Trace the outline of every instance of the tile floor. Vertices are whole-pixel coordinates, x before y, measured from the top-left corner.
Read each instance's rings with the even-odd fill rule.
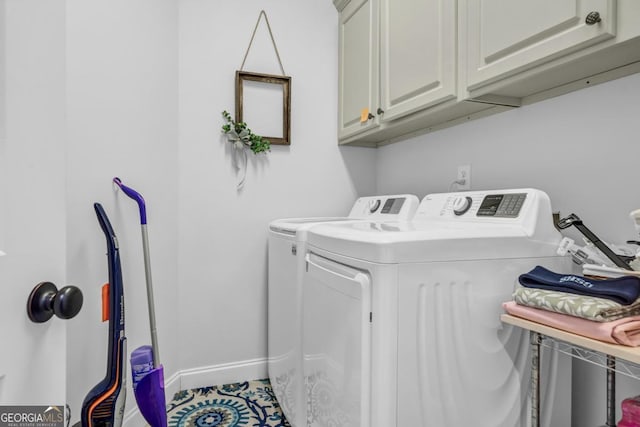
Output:
[[[250,381],[181,391],[175,394],[167,406],[168,427],[291,427],[284,417],[268,378]]]

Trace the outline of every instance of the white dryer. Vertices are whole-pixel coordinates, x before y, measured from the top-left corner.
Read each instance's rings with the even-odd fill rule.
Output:
[[[302,295],[300,290],[306,245],[307,229],[321,223],[342,223],[366,220],[377,222],[392,221],[408,221],[412,218],[419,204],[419,199],[414,195],[388,195],[357,198],[348,216],[339,217],[292,218],[275,220],[269,224],[268,263],[268,372],[273,389],[287,419],[293,427],[305,427],[307,419],[305,391],[302,372],[302,357],[301,314]]]
[[[553,226],[550,202],[546,194],[533,188],[428,195],[423,199],[411,223],[383,223],[323,224],[309,229],[303,288],[303,367],[306,385],[310,427],[429,427],[434,426],[525,427],[528,417],[526,399],[529,382],[528,334],[500,322],[501,303],[510,299],[519,275],[540,264],[555,271],[570,271],[570,259],[555,255],[561,236]],[[544,414],[542,426],[571,426],[570,358],[545,351],[543,366],[550,367],[542,385]]]

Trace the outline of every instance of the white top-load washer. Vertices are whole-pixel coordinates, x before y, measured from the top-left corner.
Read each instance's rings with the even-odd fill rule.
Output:
[[[422,201],[411,223],[383,223],[321,224],[308,231],[306,263],[303,279],[303,342],[304,370],[310,427],[429,427],[433,426],[524,427],[528,418],[527,393],[529,382],[528,335],[521,330],[500,323],[501,303],[511,299],[518,275],[540,265],[559,272],[570,270],[570,259],[555,255],[561,236],[553,225],[549,197],[540,190],[529,189],[429,194]],[[549,351],[542,354],[549,370],[543,374],[542,404],[545,409],[541,425],[554,427],[570,425],[570,358]]]
[[[412,218],[419,204],[419,199],[414,195],[403,194],[365,197],[357,198],[348,216],[340,217],[291,218],[275,220],[269,224],[268,267],[268,372],[273,389],[287,419],[293,427],[306,427],[306,398],[302,372],[301,308],[302,298],[300,287],[305,256],[307,229],[321,223],[341,223],[367,220],[375,222],[398,221],[408,221]]]

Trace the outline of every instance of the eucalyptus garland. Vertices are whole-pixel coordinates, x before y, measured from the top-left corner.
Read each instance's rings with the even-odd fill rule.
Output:
[[[226,134],[230,142],[231,142],[238,148],[248,147],[256,154],[263,152],[270,151],[270,142],[261,136],[253,133],[245,122],[236,122],[227,111],[223,111],[222,115],[226,122],[222,127],[222,132]]]

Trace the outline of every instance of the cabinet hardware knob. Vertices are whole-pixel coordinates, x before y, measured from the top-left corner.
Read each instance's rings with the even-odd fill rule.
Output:
[[[368,114],[368,119],[370,120],[375,118],[375,116],[373,114],[369,113]]]
[[[585,23],[588,25],[593,25],[602,21],[599,12],[595,11],[592,11],[587,15],[585,19]]]
[[[58,290],[56,286],[50,282],[40,282],[32,291],[28,299],[27,306],[27,313],[30,319],[36,323],[43,323],[50,319],[54,314],[61,319],[69,319],[77,315],[81,308],[83,303],[83,295],[79,288],[72,286],[66,286]]]
[[[384,110],[383,110],[379,107],[378,106],[377,113],[379,115],[384,114]]]

